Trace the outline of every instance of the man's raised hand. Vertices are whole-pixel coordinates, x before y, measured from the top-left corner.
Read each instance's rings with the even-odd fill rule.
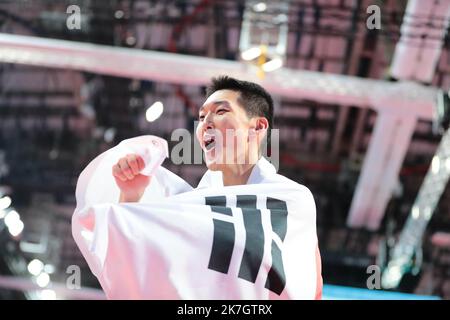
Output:
[[[119,202],[138,202],[142,196],[146,188],[149,184],[151,180],[151,177],[140,174],[140,171],[144,169],[145,165],[143,158],[136,154],[128,154],[124,157],[120,158],[116,164],[112,168],[112,173],[115,179],[117,185],[121,191],[120,199]]]

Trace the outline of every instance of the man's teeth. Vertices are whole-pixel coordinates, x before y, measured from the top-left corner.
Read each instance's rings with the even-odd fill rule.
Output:
[[[208,150],[212,149],[215,145],[215,143],[214,139],[210,139],[212,140],[205,141],[205,148]]]

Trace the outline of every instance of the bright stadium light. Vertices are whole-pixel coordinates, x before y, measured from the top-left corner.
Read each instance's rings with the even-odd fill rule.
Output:
[[[246,61],[250,61],[255,59],[258,57],[262,54],[262,50],[258,47],[252,47],[242,52],[241,55],[242,59]]]
[[[15,237],[21,234],[24,228],[24,225],[22,221],[20,220],[17,221],[8,227],[8,230],[10,234],[14,237]]]
[[[48,274],[44,272],[40,274],[39,274],[36,279],[36,283],[42,288],[45,288],[50,282],[50,278]]]
[[[263,12],[267,10],[267,4],[264,2],[258,2],[260,3],[256,3],[253,7],[253,10],[257,12]]]
[[[9,196],[5,196],[1,198],[0,199],[0,210],[4,210],[8,208],[11,204],[12,201],[10,197]]]
[[[6,215],[4,219],[7,226],[8,227],[18,221],[20,221],[20,215],[14,210],[10,210]]]
[[[20,216],[17,212],[16,210],[12,210],[8,212],[5,217],[5,223],[8,228],[9,228],[15,224],[19,221],[20,221]]]
[[[262,69],[266,72],[271,72],[282,67],[283,63],[282,59],[277,57],[269,61],[262,65]]]
[[[4,218],[5,224],[7,226],[8,230],[13,237],[15,237],[19,235],[23,230],[24,229],[24,225],[22,221],[20,219],[20,215],[14,210],[12,210],[8,212]]]
[[[121,10],[117,10],[114,15],[116,19],[120,19],[124,17],[124,12]]]
[[[158,101],[157,101],[148,108],[146,112],[146,119],[148,122],[152,122],[156,120],[160,117],[163,112],[164,108],[162,102]]]
[[[286,56],[288,35],[288,21],[290,0],[270,1],[246,0],[246,3],[241,26],[239,41],[239,51],[243,62],[248,65],[255,65],[258,77],[263,79],[266,72],[270,72],[278,69],[282,66]]]
[[[27,268],[31,275],[37,276],[41,273],[44,268],[44,266],[43,262],[38,259],[34,259],[29,263]]]

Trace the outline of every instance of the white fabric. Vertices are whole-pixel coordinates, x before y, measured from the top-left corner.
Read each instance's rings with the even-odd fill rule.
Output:
[[[275,168],[262,157],[255,166],[246,185],[223,187],[221,172],[207,171],[195,190],[182,179],[161,166],[156,169],[150,185],[139,203],[118,203],[120,193],[112,175],[112,167],[119,158],[127,153],[127,145],[138,142],[139,137],[127,140],[100,155],[89,164],[80,175],[76,190],[77,206],[72,219],[72,233],[91,270],[97,277],[108,298],[117,299],[315,299],[317,285],[316,254],[317,244],[315,206],[313,196],[307,188],[276,173]],[[287,203],[287,218],[283,220],[283,210],[270,210],[265,207],[269,197],[269,203]],[[205,197],[224,196],[226,204],[215,207],[206,204]],[[266,288],[269,273],[279,279],[285,275],[285,284],[276,286],[273,280],[271,290]],[[256,198],[256,209],[242,209],[237,206],[238,200],[251,205]],[[279,260],[273,247],[279,247],[281,256]],[[273,265],[278,268],[278,272],[270,272]],[[283,221],[288,225],[283,236]],[[217,270],[225,266],[226,270]]]

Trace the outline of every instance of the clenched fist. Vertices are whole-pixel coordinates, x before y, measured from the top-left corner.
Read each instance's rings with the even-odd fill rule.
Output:
[[[146,166],[143,160],[138,154],[129,154],[120,159],[111,169],[117,185],[121,191],[119,202],[135,202],[139,201],[151,180],[151,177],[140,174],[140,171]]]

